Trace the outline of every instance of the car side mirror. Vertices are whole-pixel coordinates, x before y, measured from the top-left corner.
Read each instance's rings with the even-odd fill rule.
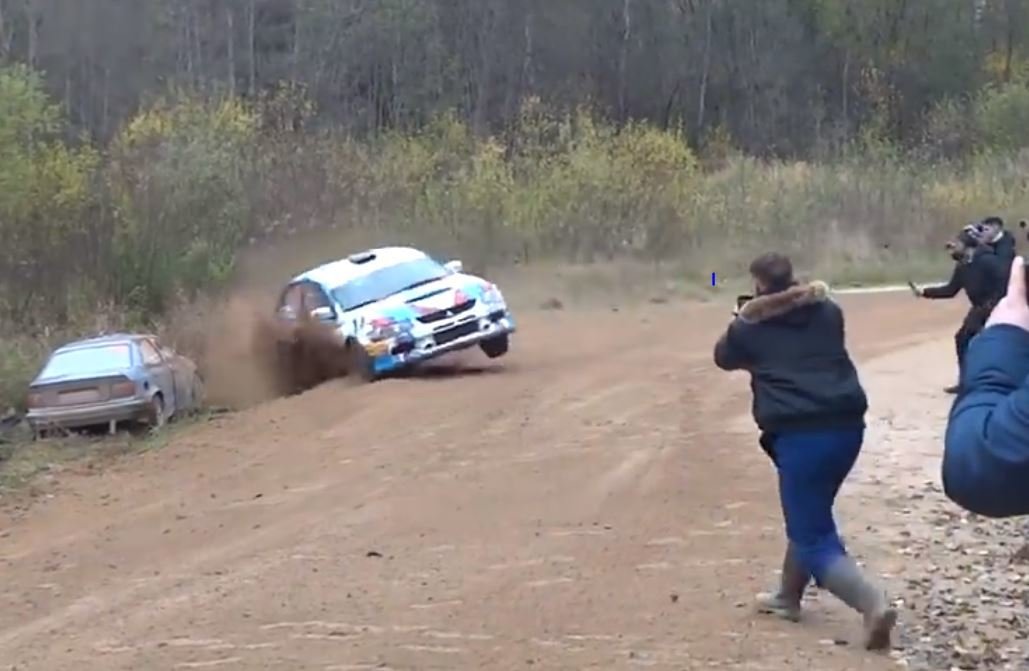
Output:
[[[460,260],[452,260],[448,262],[443,266],[452,274],[457,274],[463,272],[463,262]]]
[[[310,315],[313,319],[321,321],[332,321],[335,317],[333,309],[327,305],[313,309],[310,313]]]

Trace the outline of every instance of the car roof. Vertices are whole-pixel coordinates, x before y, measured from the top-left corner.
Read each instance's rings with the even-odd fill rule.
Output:
[[[128,344],[146,338],[152,338],[156,336],[149,334],[113,333],[83,339],[67,343],[57,348],[54,353],[59,352],[112,344]]]
[[[393,265],[430,257],[425,252],[409,247],[380,247],[359,252],[342,259],[324,264],[309,270],[293,278],[289,284],[305,281],[311,281],[330,288],[334,288],[354,279]],[[356,259],[369,256],[373,258],[360,262],[355,262]]]

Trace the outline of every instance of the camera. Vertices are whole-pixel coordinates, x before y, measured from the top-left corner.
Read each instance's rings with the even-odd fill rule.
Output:
[[[736,301],[735,306],[732,313],[734,317],[738,315],[743,306],[755,297],[751,294],[741,294],[736,297]]]
[[[965,227],[958,236],[957,241],[966,248],[975,248],[979,246],[985,233],[984,227],[980,224],[974,224]]]

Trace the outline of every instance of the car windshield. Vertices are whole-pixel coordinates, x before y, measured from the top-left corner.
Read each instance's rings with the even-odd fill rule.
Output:
[[[370,304],[407,289],[432,282],[447,275],[447,271],[441,264],[430,258],[423,258],[386,267],[350,281],[332,290],[333,299],[346,311]]]
[[[59,351],[52,355],[40,374],[41,378],[55,378],[73,376],[81,376],[130,368],[132,361],[130,345],[123,342],[72,349],[63,351]]]

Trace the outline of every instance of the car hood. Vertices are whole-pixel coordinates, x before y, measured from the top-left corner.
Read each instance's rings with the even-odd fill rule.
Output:
[[[367,322],[376,319],[388,319],[396,321],[413,320],[420,316],[447,309],[472,299],[481,301],[484,294],[492,285],[479,277],[462,274],[454,274],[442,278],[434,282],[401,292],[375,303],[346,314],[346,316]]]

